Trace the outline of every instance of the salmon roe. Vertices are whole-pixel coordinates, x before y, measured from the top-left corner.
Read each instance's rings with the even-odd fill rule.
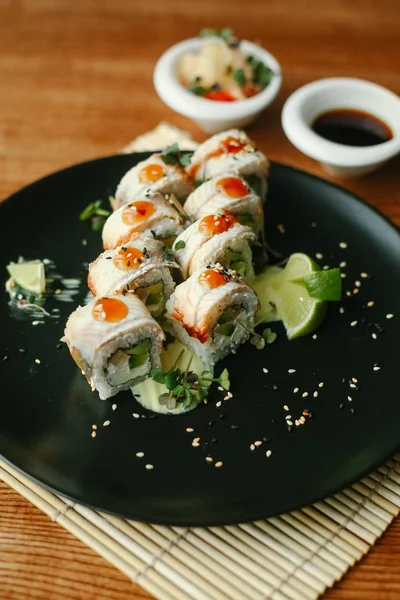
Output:
[[[115,255],[113,260],[116,267],[123,270],[128,270],[137,269],[144,261],[144,257],[143,252],[136,248],[123,246]]]
[[[144,221],[150,217],[156,211],[156,207],[152,203],[147,201],[140,200],[132,202],[125,207],[122,214],[122,218],[123,222],[127,225],[136,225]]]
[[[234,215],[226,211],[221,214],[207,216],[202,219],[199,225],[199,231],[204,235],[213,236],[224,232],[229,230],[232,226],[238,222]]]
[[[164,170],[162,166],[158,164],[151,164],[144,167],[140,170],[138,177],[140,183],[152,183],[162,178],[165,174]]]
[[[102,298],[96,302],[92,310],[92,314],[94,319],[98,321],[107,322],[116,322],[120,321],[125,318],[128,314],[128,306],[121,300],[117,298]]]

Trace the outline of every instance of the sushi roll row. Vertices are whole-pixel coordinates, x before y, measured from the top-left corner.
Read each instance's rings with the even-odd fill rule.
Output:
[[[104,252],[89,266],[88,285],[94,297],[90,303],[77,309],[68,319],[63,340],[68,344],[71,354],[93,389],[97,389],[102,400],[133,386],[149,377],[151,369],[160,367],[160,356],[165,335],[156,319],[163,316],[168,319],[176,337],[212,369],[215,363],[245,341],[254,325],[254,316],[258,306],[257,297],[250,287],[253,277],[253,245],[261,239],[263,228],[263,198],[267,190],[268,160],[254,146],[243,131],[232,130],[209,139],[194,152],[189,165],[184,167],[176,160],[165,160],[164,153],[156,153],[132,168],[123,177],[112,200],[113,212],[106,221],[102,234]]]

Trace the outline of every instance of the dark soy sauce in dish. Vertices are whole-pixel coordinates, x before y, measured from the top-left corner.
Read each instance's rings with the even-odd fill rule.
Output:
[[[393,138],[393,134],[388,125],[373,115],[360,110],[350,109],[333,109],[318,116],[311,125],[313,131],[322,137],[330,141],[340,144],[351,146],[374,146],[388,141]]]

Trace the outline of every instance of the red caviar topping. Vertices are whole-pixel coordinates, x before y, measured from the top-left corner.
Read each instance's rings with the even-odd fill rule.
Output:
[[[96,302],[92,310],[92,314],[94,319],[98,321],[115,322],[121,321],[123,319],[128,315],[128,308],[126,304],[121,300],[117,298],[102,298]]]
[[[163,167],[157,164],[151,164],[144,167],[140,170],[138,177],[140,183],[149,183],[154,182],[158,180],[163,177],[165,173]]]
[[[175,309],[172,316],[181,323],[183,327],[188,333],[192,337],[198,339],[201,343],[205,343],[208,339],[208,335],[206,330],[202,330],[194,326],[191,326],[185,323],[183,314],[177,309]]]
[[[144,261],[144,257],[143,252],[136,248],[128,247],[123,246],[114,257],[114,264],[117,268],[125,270],[137,269]]]
[[[234,177],[226,177],[221,179],[217,183],[217,188],[222,188],[223,192],[228,196],[232,198],[239,198],[245,196],[250,192],[247,186],[241,179]]]
[[[212,236],[223,233],[231,228],[235,224],[238,222],[234,215],[226,211],[225,210],[223,214],[211,215],[204,217],[201,221],[199,225],[199,230],[202,234]]]
[[[149,218],[156,210],[155,206],[151,202],[139,200],[140,201],[135,201],[127,205],[123,211],[122,215],[122,219],[125,224],[130,225],[135,225]]]
[[[221,286],[225,284],[229,281],[229,277],[221,271],[214,269],[207,269],[201,273],[198,280],[201,285],[211,288],[216,288]]]

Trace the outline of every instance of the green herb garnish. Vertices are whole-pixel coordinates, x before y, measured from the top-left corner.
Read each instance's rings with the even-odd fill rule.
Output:
[[[196,188],[197,188],[201,185],[207,181],[207,179],[199,179],[194,182],[195,189]]]
[[[191,87],[190,86],[189,91],[196,95],[201,96],[203,96],[206,92],[207,90],[203,86],[195,85]]]
[[[269,84],[274,74],[274,72],[261,61],[260,61],[255,57],[249,54],[246,58],[246,62],[250,65],[253,71],[253,83],[259,85],[263,90]]]
[[[179,250],[185,248],[186,244],[185,241],[181,240],[179,240],[175,245],[175,250]]]
[[[200,37],[218,37],[222,38],[225,42],[229,43],[233,40],[235,40],[235,36],[233,30],[230,28],[215,29],[209,28],[205,28],[200,31]]]
[[[79,220],[83,222],[90,220],[91,222],[91,227],[93,231],[101,231],[108,216],[112,213],[109,211],[102,208],[101,207],[103,200],[96,200],[88,205],[79,215]]]
[[[191,151],[182,152],[179,148],[178,144],[175,143],[163,150],[161,154],[161,158],[164,163],[168,165],[181,165],[182,167],[189,166],[193,152]]]
[[[234,80],[238,83],[238,85],[242,87],[245,85],[246,81],[244,70],[245,69],[239,68],[233,71],[233,76]]]
[[[277,336],[278,335],[269,328],[265,328],[262,334],[263,339],[265,340],[267,344],[271,344],[272,343],[276,340]]]

